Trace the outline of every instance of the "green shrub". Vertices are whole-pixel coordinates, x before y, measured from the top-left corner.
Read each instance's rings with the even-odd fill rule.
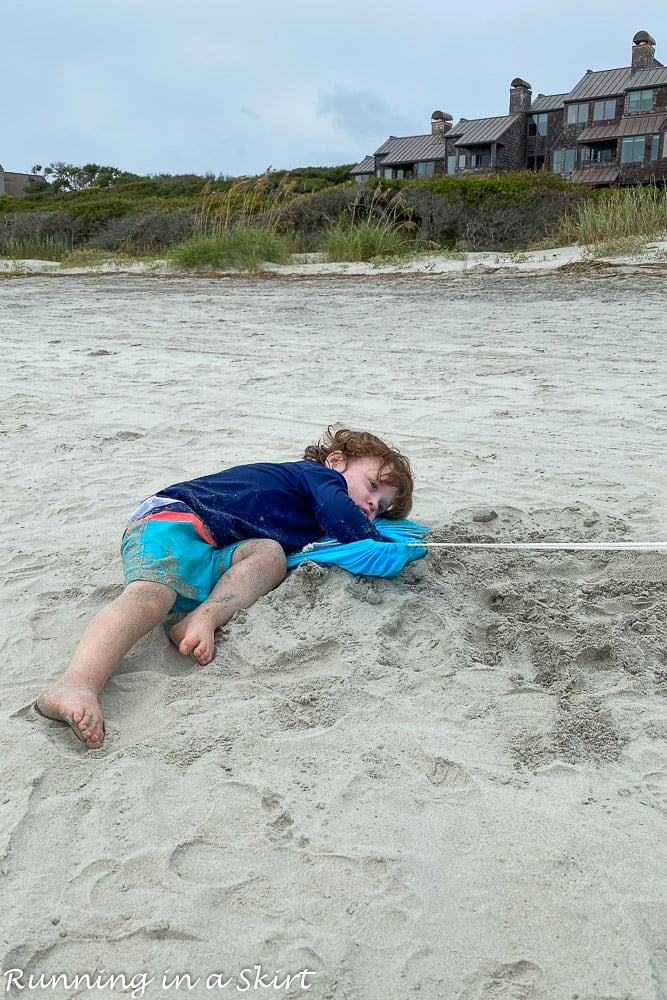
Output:
[[[217,236],[198,236],[172,247],[170,257],[180,267],[193,270],[257,270],[262,262],[285,263],[290,259],[291,251],[290,241],[286,237],[266,229],[247,227],[241,227],[225,231]]]
[[[497,174],[484,176],[464,175],[459,176],[437,175],[427,178],[411,180],[403,183],[405,187],[429,190],[434,193],[460,198],[469,203],[481,203],[489,200],[513,204],[530,201],[536,194],[546,191],[564,192],[572,189],[572,184],[558,175],[548,172],[527,171],[504,171]]]

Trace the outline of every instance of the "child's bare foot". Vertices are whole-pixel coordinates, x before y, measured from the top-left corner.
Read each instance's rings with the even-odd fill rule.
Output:
[[[94,691],[86,687],[68,684],[61,681],[48,690],[38,699],[36,706],[40,713],[49,718],[65,722],[70,725],[76,736],[90,749],[99,749],[102,745],[105,733],[102,711]]]
[[[215,653],[214,629],[206,613],[197,608],[183,619],[172,627],[169,633],[169,637],[182,655],[192,655],[200,665],[204,666],[211,662]]]

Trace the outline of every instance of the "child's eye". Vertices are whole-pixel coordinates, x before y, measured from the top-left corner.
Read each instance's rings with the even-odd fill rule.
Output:
[[[372,480],[369,480],[369,483],[371,490],[375,491],[378,489],[378,485],[376,481]]]

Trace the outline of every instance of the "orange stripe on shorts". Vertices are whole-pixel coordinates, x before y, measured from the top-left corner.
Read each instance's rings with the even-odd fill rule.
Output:
[[[201,538],[209,544],[215,547],[219,547],[211,534],[202,521],[194,514],[178,511],[163,511],[149,514],[128,526],[130,528],[150,520],[172,521],[179,522],[190,522]]]

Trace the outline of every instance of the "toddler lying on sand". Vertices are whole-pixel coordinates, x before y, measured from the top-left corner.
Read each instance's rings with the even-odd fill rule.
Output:
[[[372,523],[377,516],[398,520],[410,513],[414,481],[407,458],[368,432],[329,428],[321,442],[305,449],[304,461],[240,466],[171,486],[142,502],[130,518],[121,545],[126,587],[119,597],[97,614],[86,630],[63,677],[37,700],[36,707],[42,715],[68,723],[90,750],[100,748],[104,738],[103,716],[98,698],[112,671],[136,642],[173,611],[188,612],[169,632],[182,655],[191,655],[203,666],[214,658],[216,629],[226,624],[237,610],[246,608],[280,584],[286,575],[286,554],[296,552],[325,534],[343,543],[369,539],[382,540]]]

